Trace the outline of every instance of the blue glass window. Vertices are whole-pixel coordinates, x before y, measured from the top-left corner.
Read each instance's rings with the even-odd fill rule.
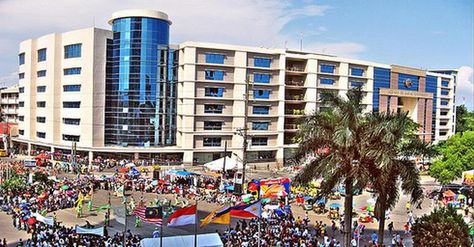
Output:
[[[204,130],[222,130],[222,128],[223,122],[219,121],[205,121],[204,124]]]
[[[36,104],[38,108],[45,108],[46,106],[46,102],[44,101],[37,101]]]
[[[80,140],[80,136],[76,135],[71,135],[63,134],[62,137],[63,140],[66,141],[79,142]]]
[[[64,46],[64,57],[65,59],[72,58],[76,58],[81,57],[81,52],[82,44],[71,44],[73,45],[68,45]]]
[[[42,77],[46,76],[46,70],[39,70],[41,71],[37,71],[37,77]]]
[[[333,74],[335,71],[335,65],[325,64],[320,64],[320,72],[326,73],[330,73]]]
[[[271,75],[269,74],[255,73],[253,74],[254,78],[254,82],[259,83],[266,83],[266,84],[270,83],[270,81]]]
[[[207,104],[205,105],[204,106],[204,113],[214,113],[221,114],[223,111],[224,106],[223,105],[211,104]]]
[[[270,68],[271,64],[271,59],[269,58],[261,58],[255,57],[254,60],[254,67],[257,67]]]
[[[24,79],[25,74],[24,73],[20,73],[18,74],[19,78],[20,79]]]
[[[203,139],[203,146],[206,147],[217,147],[221,146],[221,137],[206,137],[204,138]]]
[[[268,137],[253,137],[252,140],[252,146],[267,146],[268,144]]]
[[[76,67],[72,68],[67,68],[63,70],[65,76],[66,75],[76,75],[81,74],[81,67]]]
[[[37,86],[37,91],[38,93],[45,92],[46,92],[46,86]]]
[[[441,89],[441,95],[446,95],[444,96],[449,95],[449,90],[445,89]]]
[[[221,54],[218,54],[208,53],[206,54],[205,55],[205,62],[207,63],[220,64],[224,64],[225,55]]]
[[[19,87],[19,93],[24,93],[24,87]]]
[[[63,87],[63,91],[66,92],[79,92],[81,88],[81,85],[64,85]]]
[[[18,55],[19,61],[19,65],[23,65],[25,62],[25,53],[22,53]]]
[[[257,90],[253,90],[253,95],[255,99],[269,99],[271,91],[272,90],[264,90],[261,89]]]
[[[63,124],[68,125],[80,125],[80,119],[78,118],[63,118]]]
[[[81,102],[79,101],[67,101],[63,102],[63,108],[80,108]]]
[[[46,59],[46,50],[47,52],[46,48],[42,48],[44,49],[40,49],[37,51],[38,59],[37,61],[39,62],[47,60]]]
[[[449,102],[448,100],[441,100],[441,105],[443,106],[447,106]]]
[[[360,68],[352,67],[351,70],[351,75],[354,76],[363,76],[364,72],[364,69]]]
[[[335,81],[334,79],[326,78],[321,78],[320,80],[320,84],[328,85],[332,85],[336,82]]]
[[[253,114],[260,115],[268,115],[269,113],[269,111],[270,107],[268,106],[253,106]]]
[[[19,101],[19,107],[24,107],[24,101]]]
[[[224,71],[210,70],[206,70],[205,73],[205,79],[208,80],[224,80]]]
[[[449,87],[449,81],[446,80],[442,80],[441,83],[442,86],[445,87]]]
[[[45,123],[46,121],[46,117],[37,117],[36,120],[38,123]]]
[[[36,132],[36,136],[39,138],[45,138],[46,137],[46,133],[44,132]]]
[[[252,130],[268,130],[269,124],[269,122],[252,122]]]
[[[399,90],[403,90],[418,91],[419,83],[419,77],[415,75],[414,75],[399,73],[398,84],[398,88]]]
[[[363,87],[364,83],[361,81],[350,81],[350,86],[354,88],[361,87]]]
[[[205,88],[205,96],[212,97],[223,97],[224,88]]]

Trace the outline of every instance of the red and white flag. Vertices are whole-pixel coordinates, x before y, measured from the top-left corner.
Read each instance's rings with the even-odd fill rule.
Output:
[[[196,224],[196,219],[197,207],[198,206],[194,205],[192,206],[176,210],[169,218],[168,221],[168,226],[181,226],[185,225]]]

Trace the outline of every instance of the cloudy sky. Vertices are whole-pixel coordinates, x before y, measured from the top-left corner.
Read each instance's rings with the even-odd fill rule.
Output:
[[[302,35],[304,50],[357,58],[391,64],[397,64],[421,68],[450,68],[459,69],[457,103],[464,103],[473,110],[474,94],[473,90],[474,36],[474,1],[470,0],[447,1],[443,0],[420,0],[416,1],[402,0],[328,0],[324,1],[300,0],[172,0],[82,0],[0,0],[0,55],[0,84],[7,85],[14,84],[17,80],[17,63],[18,43],[23,40],[55,32],[60,32],[93,26],[110,29],[106,21],[114,11],[130,8],[147,8],[160,10],[168,13],[173,23],[171,30],[171,42],[177,43],[189,40],[196,41],[218,42],[266,47],[299,49],[299,40]]]

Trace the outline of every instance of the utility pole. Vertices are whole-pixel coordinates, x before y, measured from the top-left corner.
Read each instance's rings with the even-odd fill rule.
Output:
[[[244,126],[242,129],[238,129],[238,134],[242,136],[243,138],[243,147],[242,162],[243,166],[242,179],[242,186],[241,190],[242,194],[245,192],[246,170],[247,159],[248,137],[247,126],[248,118],[249,96],[250,89],[249,86],[249,78],[247,75],[247,79],[245,81],[245,85],[244,106]]]

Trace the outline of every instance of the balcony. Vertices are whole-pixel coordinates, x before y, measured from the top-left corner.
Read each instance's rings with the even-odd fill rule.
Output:
[[[285,100],[292,101],[300,101],[304,100],[304,95],[302,94],[298,94],[296,95],[287,95],[285,96]]]
[[[286,81],[285,84],[286,86],[297,87],[303,87],[304,85],[304,81],[300,80],[302,81],[295,81],[291,80],[293,81]]]
[[[305,112],[304,109],[288,109],[285,111],[285,115],[292,117],[292,116],[295,117],[299,117],[304,116]]]
[[[299,129],[299,125],[297,124],[285,124],[284,126],[285,130],[297,130]]]

